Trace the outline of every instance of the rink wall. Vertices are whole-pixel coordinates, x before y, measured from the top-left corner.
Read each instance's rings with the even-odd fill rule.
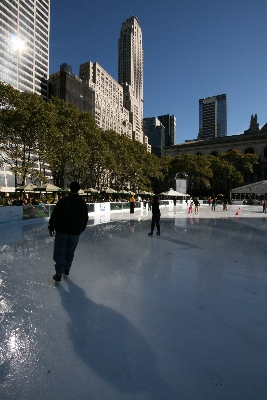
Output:
[[[5,207],[0,207],[0,224],[6,223],[10,222],[21,221],[23,217],[23,207],[13,206],[7,206]]]
[[[50,217],[55,206],[54,204],[47,204],[49,205],[27,206],[8,206],[0,207],[0,228],[4,228],[5,224],[45,218],[47,219]],[[94,220],[108,222],[113,213],[123,214],[122,217],[126,214],[130,212],[130,202],[103,202],[101,203],[87,203],[88,215],[92,215]],[[177,202],[175,207],[172,200],[160,200],[160,208],[172,212],[175,210],[177,211],[180,209],[187,210],[187,205],[185,201],[181,202]],[[134,210],[139,211],[138,216],[148,215],[148,203],[142,202],[136,202]],[[228,205],[228,210],[250,210],[251,212],[255,212],[255,207],[248,205],[240,205],[236,203],[232,205]],[[256,206],[257,212],[262,212],[262,206]],[[220,203],[216,208],[217,211],[222,210],[222,206]],[[209,208],[208,204],[202,204],[202,207]]]
[[[44,218],[49,218],[55,206],[54,204],[45,204],[47,205],[42,205],[34,206],[36,205],[16,206],[8,206],[0,207],[0,225],[11,222],[15,222],[25,220]],[[96,216],[101,216],[106,215],[113,213],[129,212],[130,208],[130,202],[103,202],[101,203],[87,203],[88,215],[93,214]],[[148,211],[148,203],[142,202],[135,202],[135,210],[143,211],[144,210]],[[160,203],[161,207],[168,206],[173,206],[173,200],[161,200]]]

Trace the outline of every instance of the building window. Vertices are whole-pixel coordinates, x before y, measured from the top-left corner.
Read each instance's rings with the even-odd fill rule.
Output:
[[[251,148],[246,148],[244,153],[247,154],[254,154],[254,149],[250,147]]]

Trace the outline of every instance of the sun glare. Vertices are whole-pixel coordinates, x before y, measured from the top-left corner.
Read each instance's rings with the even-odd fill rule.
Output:
[[[25,44],[25,42],[23,40],[16,36],[15,36],[13,37],[12,38],[12,45],[14,50],[17,51],[21,52],[26,49]]]

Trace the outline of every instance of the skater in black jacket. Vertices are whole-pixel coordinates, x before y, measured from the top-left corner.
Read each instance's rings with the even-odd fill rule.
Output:
[[[69,275],[69,271],[71,267],[74,256],[74,253],[79,240],[80,235],[86,228],[88,220],[88,213],[87,206],[84,200],[80,197],[78,193],[80,186],[78,182],[71,182],[70,187],[71,193],[58,201],[54,209],[50,218],[48,227],[50,236],[53,236],[55,230],[56,231],[55,238],[53,259],[56,263],[55,266],[56,274],[52,275],[55,281],[61,281],[62,274]]]
[[[160,236],[160,224],[159,226],[160,218],[161,213],[160,215],[159,203],[157,197],[158,196],[154,196],[152,202],[151,201],[152,211],[152,215],[151,228],[151,232],[148,233],[149,236],[153,236],[153,233],[155,225],[156,223],[157,230],[156,235]]]

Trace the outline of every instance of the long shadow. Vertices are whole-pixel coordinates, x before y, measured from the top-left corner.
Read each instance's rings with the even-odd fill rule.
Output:
[[[129,321],[119,313],[108,307],[95,303],[87,297],[84,291],[70,280],[67,279],[68,290],[64,289],[64,285],[60,285],[59,290],[62,303],[69,315],[70,319],[68,326],[70,340],[77,355],[82,359],[84,363],[109,384],[113,385],[123,391],[136,394],[140,392],[149,394],[153,400],[160,399],[166,399],[170,400],[178,398],[175,392],[158,373],[156,365],[157,361],[147,342]]]
[[[200,249],[201,247],[197,245],[188,242],[188,241],[176,239],[173,239],[169,237],[161,235],[162,236],[157,237],[157,235],[155,238],[156,240],[167,241],[171,243],[178,244],[182,246],[183,248],[188,249]]]

